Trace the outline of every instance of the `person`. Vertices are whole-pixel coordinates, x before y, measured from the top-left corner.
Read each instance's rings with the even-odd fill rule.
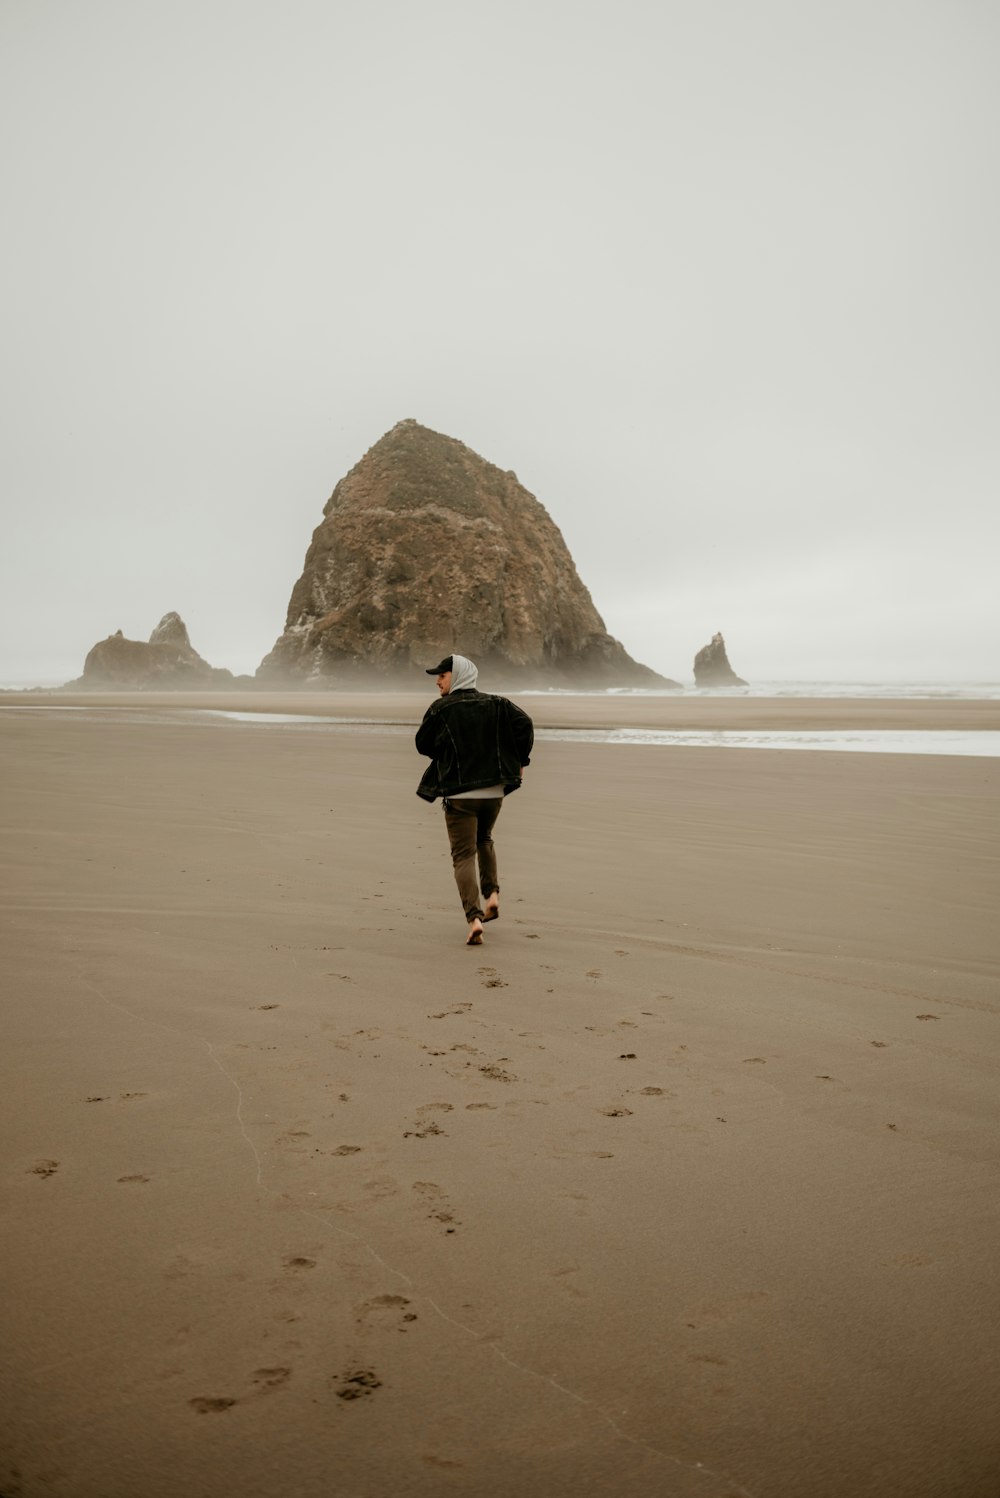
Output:
[[[467,946],[482,945],[484,924],[499,917],[499,889],[493,830],[506,795],[518,789],[533,746],[533,723],[524,711],[504,697],[482,693],[477,689],[478,669],[470,659],[453,653],[425,673],[435,677],[440,696],[427,710],[415,737],[417,751],[431,760],[416,793],[429,803],[442,796],[456,882],[468,925]]]

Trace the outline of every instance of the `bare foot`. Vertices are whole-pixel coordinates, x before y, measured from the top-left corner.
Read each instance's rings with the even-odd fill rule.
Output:
[[[484,920],[489,921],[497,919],[499,915],[499,897],[498,892],[495,892],[488,897],[485,907]]]
[[[469,931],[466,944],[472,946],[477,946],[482,944],[483,938],[483,933],[482,922],[477,918],[469,924]]]

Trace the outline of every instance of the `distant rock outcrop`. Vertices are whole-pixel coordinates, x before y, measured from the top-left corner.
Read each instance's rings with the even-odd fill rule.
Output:
[[[165,614],[150,635],[149,645],[163,644],[176,647],[182,654],[196,655],[196,659],[201,660],[193,650],[186,626],[179,615],[173,611]]]
[[[695,685],[707,687],[732,686],[744,686],[749,685],[734,672],[728,659],[724,639],[721,633],[715,633],[710,643],[697,652],[694,662]]]
[[[455,650],[492,670],[486,683],[677,686],[635,661],[607,632],[558,530],[541,503],[521,486],[514,473],[500,470],[458,441],[406,419],[385,435],[335,487],[306,555],[304,569],[291,594],[284,631],[258,670],[258,680],[310,680],[328,685],[368,683],[409,676]]]
[[[165,615],[153,631],[148,642],[126,639],[121,630],[96,644],[87,654],[82,677],[67,685],[74,688],[145,690],[197,689],[232,685],[236,680],[229,670],[211,667],[191,646],[186,627],[176,611]]]

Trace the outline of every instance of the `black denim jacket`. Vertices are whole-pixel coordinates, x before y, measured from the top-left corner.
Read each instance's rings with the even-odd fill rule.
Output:
[[[432,803],[439,796],[457,796],[464,792],[502,783],[505,795],[521,786],[521,768],[528,765],[533,742],[533,723],[528,715],[509,700],[468,688],[449,693],[429,706],[415,737],[417,752],[432,758],[415,794]]]

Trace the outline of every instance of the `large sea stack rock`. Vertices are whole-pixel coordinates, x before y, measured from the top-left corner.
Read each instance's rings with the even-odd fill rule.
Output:
[[[728,659],[724,639],[721,633],[715,633],[710,643],[697,652],[694,662],[695,684],[702,687],[722,687],[745,686],[749,685],[734,672]]]
[[[607,630],[578,574],[561,534],[541,503],[523,488],[514,474],[493,466],[458,441],[406,419],[388,432],[336,486],[306,555],[303,572],[292,593],[284,631],[258,670],[258,680],[292,679],[334,685],[416,680],[414,673],[456,650],[489,671],[484,685],[675,685],[633,660]]]
[[[148,642],[128,639],[119,631],[96,644],[87,654],[82,677],[68,686],[76,688],[135,690],[164,690],[218,687],[232,685],[235,679],[230,671],[212,667],[191,646],[185,623],[175,611],[165,615],[153,631]]]

